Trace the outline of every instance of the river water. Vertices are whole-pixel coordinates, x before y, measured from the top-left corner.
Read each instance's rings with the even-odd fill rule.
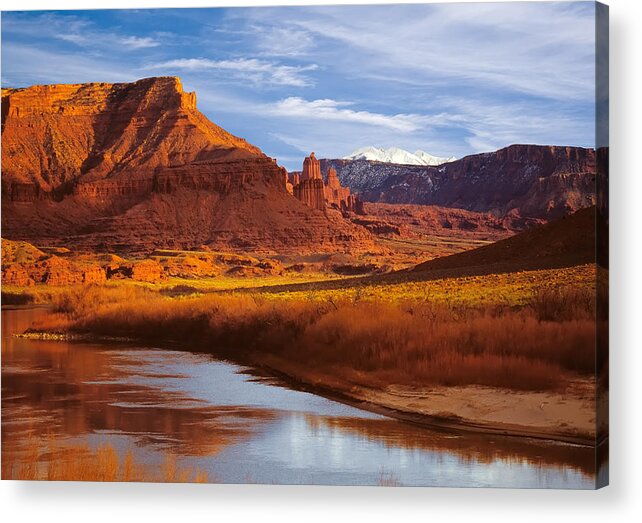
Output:
[[[168,452],[175,456],[180,465],[207,471],[210,481],[229,483],[328,484],[337,485],[474,486],[564,488],[592,488],[595,480],[592,448],[526,439],[471,434],[465,435],[428,430],[338,403],[307,392],[294,390],[276,380],[259,376],[250,369],[201,353],[147,347],[34,340],[15,337],[48,311],[44,309],[2,310],[2,456],[18,463],[35,439],[46,437],[62,443],[89,445],[90,449],[108,443],[120,453],[133,451],[136,461],[157,468]]]

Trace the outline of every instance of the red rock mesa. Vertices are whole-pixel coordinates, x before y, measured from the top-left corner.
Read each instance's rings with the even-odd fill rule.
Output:
[[[130,83],[94,83],[67,85],[45,85],[2,90],[2,237],[46,245],[63,245],[104,250],[143,252],[159,248],[188,249],[204,245],[241,252],[327,252],[372,248],[372,239],[367,231],[338,216],[324,214],[324,189],[317,160],[311,157],[306,174],[311,182],[298,201],[288,190],[287,172],[257,147],[213,124],[196,107],[196,94],[184,92],[177,77],[157,77]]]

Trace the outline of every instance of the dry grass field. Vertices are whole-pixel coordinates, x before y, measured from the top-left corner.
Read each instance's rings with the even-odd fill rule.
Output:
[[[580,267],[453,279],[402,282],[364,279],[358,287],[299,290],[263,287],[251,289],[202,292],[213,289],[169,288],[173,293],[141,285],[92,285],[61,292],[54,297],[56,312],[37,328],[46,331],[132,338],[149,343],[180,342],[188,347],[237,352],[275,355],[327,373],[339,373],[365,384],[383,386],[396,383],[423,385],[483,385],[525,390],[550,390],[563,388],[569,379],[595,373],[595,267]]]

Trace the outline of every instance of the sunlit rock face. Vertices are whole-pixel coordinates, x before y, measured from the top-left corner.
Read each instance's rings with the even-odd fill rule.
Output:
[[[293,195],[308,206],[322,211],[329,207],[337,209],[343,212],[354,212],[363,214],[363,206],[356,196],[350,193],[350,189],[341,186],[335,169],[331,167],[327,172],[326,183],[323,182],[320,162],[316,158],[314,152],[304,159],[302,173],[290,173],[289,181],[293,187]]]
[[[99,262],[81,259],[69,260],[54,254],[48,254],[26,243],[2,239],[2,285],[30,286],[37,283],[56,286],[85,283],[100,283],[106,281],[106,269]]]
[[[304,159],[301,181],[306,181],[318,179],[318,180],[322,180],[320,165],[319,161],[316,158],[314,152],[311,152],[310,156]]]
[[[309,207],[323,211],[326,207],[325,200],[323,179],[321,173],[319,161],[315,158],[314,151],[309,156],[304,159],[303,168],[299,183],[293,186],[293,192],[295,197]]]
[[[363,207],[357,197],[351,193],[349,188],[341,186],[336,170],[334,168],[330,167],[327,174],[327,182],[325,188],[325,197],[327,204],[335,207],[343,211],[354,212],[354,213],[363,214]]]
[[[304,193],[305,204],[292,197],[295,187],[289,187],[287,171],[253,145],[210,122],[196,107],[196,94],[185,92],[178,77],[157,77],[130,83],[97,83],[40,86],[2,90],[2,236],[45,244],[64,244],[121,251],[146,251],[157,247],[188,248],[204,245],[233,250],[264,252],[344,250],[359,244],[368,249],[371,238],[367,232],[343,220],[313,212],[325,208],[323,185],[318,161],[312,157],[307,172],[312,185]]]
[[[156,170],[199,162],[213,162],[264,157],[258,148],[232,135],[210,122],[197,110],[195,93],[184,93],[179,78],[161,77],[141,80],[133,83],[109,84],[104,83],[36,86],[23,89],[2,89],[3,188],[7,198],[17,200],[60,198],[76,190],[92,195],[92,190],[82,187],[108,178],[119,182],[108,187],[116,194],[145,192]]]

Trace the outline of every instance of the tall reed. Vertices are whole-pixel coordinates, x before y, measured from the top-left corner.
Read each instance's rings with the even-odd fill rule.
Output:
[[[530,305],[517,309],[509,307],[469,308],[432,303],[428,301],[394,302],[301,299],[275,300],[248,294],[211,295],[173,298],[142,289],[97,286],[64,296],[57,305],[58,313],[48,318],[39,329],[89,333],[104,336],[127,336],[152,343],[177,342],[192,347],[275,355],[313,370],[329,373],[353,373],[371,384],[412,383],[422,385],[483,385],[525,390],[543,390],[563,387],[570,377],[580,375],[589,376],[595,373],[595,304],[587,292],[569,289],[535,295]]]

